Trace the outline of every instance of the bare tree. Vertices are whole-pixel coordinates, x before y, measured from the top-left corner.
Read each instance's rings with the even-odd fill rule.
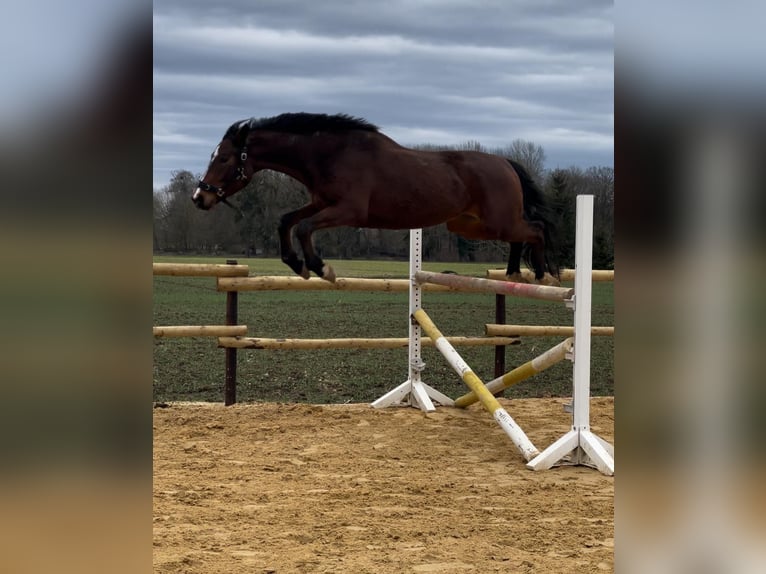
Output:
[[[493,151],[493,153],[507,157],[516,161],[525,167],[531,176],[538,182],[542,182],[545,174],[545,167],[546,155],[544,149],[539,145],[527,140],[519,139],[515,139],[510,145]]]

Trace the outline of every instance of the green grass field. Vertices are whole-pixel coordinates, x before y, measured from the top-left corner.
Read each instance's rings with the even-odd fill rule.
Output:
[[[238,351],[238,401],[338,403],[371,401],[407,379],[407,350],[348,350],[292,351],[245,350]],[[248,325],[248,336],[283,338],[407,337],[407,293],[319,292],[276,292],[244,292],[239,294],[239,323]],[[154,339],[154,401],[184,400],[223,401],[224,351],[217,348],[216,338]],[[216,291],[214,278],[160,277],[154,277],[153,313],[155,325],[219,325],[225,322],[225,294]],[[483,336],[485,323],[494,322],[494,296],[481,294],[424,293],[424,307],[445,335]],[[572,325],[572,312],[560,304],[507,297],[507,323],[550,325]],[[506,391],[508,397],[571,396],[572,364],[565,361]],[[592,395],[613,395],[613,338],[596,337],[592,338]],[[364,261],[330,260],[340,277],[407,278],[407,261]],[[453,398],[466,393],[464,385],[434,348],[422,350],[427,366],[422,379]],[[561,338],[533,337],[506,348],[506,363],[508,370],[532,358],[559,342]],[[613,325],[613,283],[594,282],[592,325]],[[485,382],[494,378],[494,347],[460,348],[459,353]],[[250,265],[250,275],[290,275],[290,270],[278,259],[239,258],[238,263]],[[454,271],[464,275],[484,276],[487,268],[501,268],[504,264],[424,263],[425,271]],[[226,257],[206,258],[155,256],[155,262],[194,262],[225,263]]]

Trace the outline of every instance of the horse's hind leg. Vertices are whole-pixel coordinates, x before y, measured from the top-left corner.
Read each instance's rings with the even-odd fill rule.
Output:
[[[520,268],[520,261],[524,242],[531,247],[531,262],[534,269],[536,283],[548,285],[559,285],[558,280],[546,271],[545,248],[545,229],[542,222],[519,219],[515,222],[499,221],[497,217],[493,217],[493,222],[484,221],[487,238],[492,239],[500,239],[506,241],[510,244],[510,251],[507,271],[508,281],[527,282],[521,277]]]
[[[523,283],[529,283],[522,275],[520,265],[523,247],[523,242],[510,242],[510,250],[506,275],[508,281]]]
[[[532,221],[530,222],[525,222],[530,230],[530,238],[525,240],[531,245],[531,252],[532,263],[535,274],[535,283],[546,285],[560,286],[560,282],[554,277],[546,271],[545,248],[545,237],[544,224],[539,221]]]
[[[447,227],[450,232],[456,233],[467,239],[476,240],[492,240],[498,238],[498,234],[489,228],[479,219],[475,216],[465,215],[461,215],[447,222]],[[509,281],[524,283],[528,283],[528,281],[522,277],[520,267],[523,244],[522,242],[510,242],[510,252],[506,274]]]
[[[306,279],[310,276],[309,269],[298,256],[293,247],[292,240],[292,230],[295,225],[302,220],[317,213],[320,208],[314,204],[309,204],[297,210],[284,214],[281,218],[278,230],[280,243],[281,259],[286,264],[297,274]]]

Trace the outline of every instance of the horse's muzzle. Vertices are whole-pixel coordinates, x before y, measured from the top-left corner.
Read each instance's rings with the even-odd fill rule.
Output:
[[[211,208],[205,204],[205,200],[203,194],[199,192],[199,189],[197,189],[191,198],[196,207],[203,210],[208,210]]]

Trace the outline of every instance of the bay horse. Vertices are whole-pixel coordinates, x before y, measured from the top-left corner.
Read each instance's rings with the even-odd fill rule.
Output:
[[[244,188],[257,171],[268,169],[287,174],[305,185],[311,198],[308,204],[281,217],[278,229],[282,261],[307,280],[311,271],[329,281],[335,281],[335,271],[316,254],[312,234],[317,230],[341,226],[386,229],[417,229],[445,223],[449,230],[471,240],[501,240],[511,244],[507,272],[509,280],[521,281],[520,262],[523,252],[535,272],[535,283],[558,285],[558,269],[553,258],[545,256],[550,250],[552,228],[543,194],[523,167],[516,162],[499,156],[473,151],[419,151],[403,147],[379,131],[377,126],[362,119],[343,114],[335,115],[300,113],[288,113],[272,117],[238,121],[230,126],[213,152],[206,172],[199,182],[192,199],[197,208],[207,210]],[[300,259],[292,244],[292,229],[297,225],[296,233],[306,261]]]

